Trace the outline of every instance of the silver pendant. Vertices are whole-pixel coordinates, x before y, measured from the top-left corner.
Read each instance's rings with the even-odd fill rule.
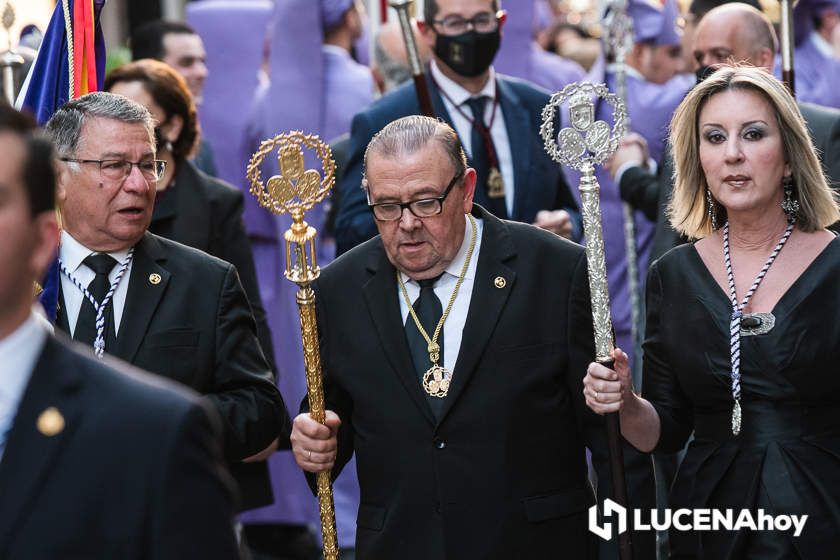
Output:
[[[740,433],[742,416],[741,411],[740,401],[736,400],[733,407],[732,416],[732,433],[737,436]]]
[[[771,331],[775,325],[775,316],[771,313],[753,313],[743,315],[741,320],[740,333],[741,336],[763,335]]]

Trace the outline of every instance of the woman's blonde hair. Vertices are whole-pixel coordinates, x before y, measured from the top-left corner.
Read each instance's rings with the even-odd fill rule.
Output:
[[[713,231],[706,193],[708,186],[699,155],[699,116],[708,99],[721,92],[744,90],[757,92],[767,100],[773,109],[781,135],[785,161],[789,163],[793,180],[794,197],[798,199],[800,207],[796,221],[797,227],[806,232],[814,231],[828,226],[840,220],[840,213],[835,195],[827,183],[803,118],[796,103],[783,84],[763,69],[744,66],[724,66],[692,89],[675,111],[670,127],[674,172],[674,189],[667,213],[674,229],[691,239],[704,237]],[[726,219],[726,211],[720,204],[712,200],[719,225]]]

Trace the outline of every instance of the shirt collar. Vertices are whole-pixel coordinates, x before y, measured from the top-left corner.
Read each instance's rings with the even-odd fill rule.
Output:
[[[96,252],[89,249],[76,240],[76,239],[65,230],[61,232],[60,257],[63,264],[71,273],[75,272],[87,257]],[[106,253],[116,259],[119,263],[123,263],[127,257],[129,250],[127,250]]]
[[[321,49],[323,53],[330,53],[338,56],[342,58],[352,58],[349,52],[345,49],[341,47],[335,45],[329,44],[322,44]]]
[[[489,76],[487,81],[481,91],[476,94],[471,93],[460,85],[443,74],[433,59],[430,64],[430,70],[436,84],[456,106],[462,105],[470,98],[475,97],[486,96],[493,102],[496,96],[495,77],[495,72],[492,66],[489,69]]]
[[[624,69],[626,77],[631,77],[636,79],[640,81],[647,81],[643,75],[634,67],[628,64],[624,64]],[[610,63],[606,65],[605,70],[610,73],[614,75],[618,73],[620,65],[616,63]]]
[[[0,392],[0,409],[5,408],[6,404],[12,403],[16,405],[24,391],[48,333],[43,324],[43,319],[36,316],[35,311],[32,311],[27,319],[13,332],[8,336],[0,341],[0,364],[13,365],[9,372],[3,376]]]

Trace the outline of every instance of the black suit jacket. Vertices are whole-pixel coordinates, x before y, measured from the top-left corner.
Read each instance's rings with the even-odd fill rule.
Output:
[[[242,215],[244,202],[242,193],[236,188],[197,169],[193,163],[186,161],[179,161],[172,187],[158,194],[149,232],[200,250],[231,263],[235,266],[252,309],[257,328],[257,335],[265,356],[276,373],[273,344],[258,284],[250,242],[245,231]]]
[[[512,220],[532,223],[540,210],[568,209],[577,230],[580,224],[578,207],[559,165],[546,154],[539,134],[542,110],[549,100],[549,94],[531,83],[497,74],[499,100],[508,134],[514,170],[514,199]],[[335,228],[337,255],[376,235],[376,227],[361,185],[364,152],[372,136],[393,120],[406,116],[421,114],[413,84],[410,81],[385,95],[353,118],[347,164],[341,183],[337,186],[340,195]],[[427,80],[435,115],[452,126],[452,119],[434,82]],[[481,204],[487,198],[482,185],[476,187],[475,201]]]
[[[656,176],[640,167],[631,167],[623,173],[619,187],[622,199],[643,212],[650,219],[657,222],[649,261],[652,263],[670,249],[686,241],[671,225],[666,213],[673,189],[674,165],[670,145]],[[840,190],[840,110],[807,103],[800,103],[799,108],[806,122],[813,144],[820,159],[829,185],[836,190]],[[831,228],[840,231],[840,224],[836,224]]]
[[[598,546],[587,529],[587,509],[594,501],[588,481],[584,446],[590,447],[603,481],[602,490],[609,496],[603,421],[584,406],[581,382],[594,351],[585,255],[582,247],[529,225],[498,220],[476,205],[474,213],[485,221],[471,302],[451,388],[438,421],[432,413],[411,360],[400,312],[395,272],[377,236],[328,265],[315,285],[327,406],[342,418],[335,476],[355,450],[361,495],[357,527],[357,556],[367,559],[474,559],[555,558],[561,548],[565,557],[579,559],[595,558]],[[496,287],[497,277],[506,280],[503,288]],[[652,482],[648,461],[647,482]]]
[[[262,477],[248,484],[240,469],[250,474],[261,469],[238,461],[264,449],[278,436],[287,437],[291,426],[282,398],[273,382],[270,370],[256,337],[254,320],[235,268],[231,264],[181,244],[147,233],[136,246],[128,290],[116,343],[108,342],[107,352],[144,370],[175,380],[207,396],[216,406],[222,418],[225,457],[230,461],[242,491],[242,505],[246,508],[271,502],[271,493]],[[69,333],[66,314],[59,311],[57,326]]]
[[[135,371],[115,362],[102,363],[56,339],[48,337],[21,401],[0,464],[0,557],[9,560],[34,560],[116,558],[123,560],[199,558],[231,559],[238,558],[233,526],[233,491],[221,460],[218,417],[212,408],[176,384]],[[64,418],[64,429],[50,437],[36,429],[39,416],[49,407],[55,407]]]

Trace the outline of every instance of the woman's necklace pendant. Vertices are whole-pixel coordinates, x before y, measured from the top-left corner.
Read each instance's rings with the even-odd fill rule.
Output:
[[[741,419],[742,421],[740,401],[736,400],[733,407],[732,414],[732,432],[736,437],[739,433],[741,428]]]
[[[422,381],[423,387],[426,393],[430,396],[438,398],[443,398],[447,396],[453,374],[447,369],[434,363],[424,374]]]

